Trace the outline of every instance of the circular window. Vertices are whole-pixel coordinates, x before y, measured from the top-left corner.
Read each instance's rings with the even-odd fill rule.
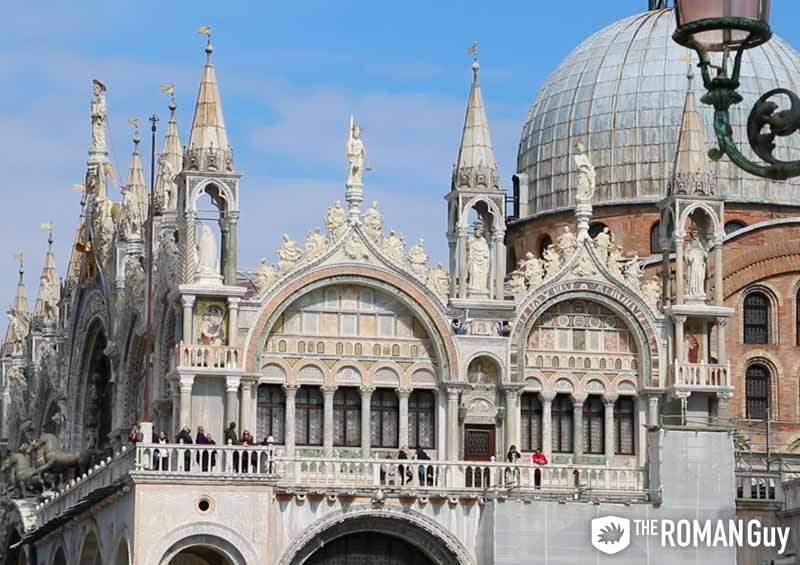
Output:
[[[197,501],[196,506],[199,512],[204,513],[208,513],[213,509],[213,505],[212,500],[206,497],[202,497]]]

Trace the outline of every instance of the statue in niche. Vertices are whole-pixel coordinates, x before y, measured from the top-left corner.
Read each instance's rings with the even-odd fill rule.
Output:
[[[223,323],[225,315],[225,310],[220,304],[210,304],[202,314],[200,320],[198,341],[204,345],[219,346],[224,344]]]
[[[60,289],[60,283],[54,271],[42,272],[40,280],[40,295],[39,297],[42,302],[43,308],[43,321],[46,323],[53,323],[57,321],[59,317]]]
[[[557,240],[558,245],[562,258],[565,262],[575,253],[577,246],[577,239],[568,226],[564,226],[562,235]]]
[[[656,278],[649,278],[641,284],[641,292],[644,297],[646,302],[653,308],[657,307],[661,298],[661,282]]]
[[[351,115],[350,122],[350,126],[349,137],[346,150],[349,168],[349,173],[347,181],[347,186],[359,186],[363,184],[363,172],[365,167],[366,153],[364,144],[360,137],[362,129]]]
[[[177,185],[175,181],[177,175],[173,167],[167,158],[163,156],[159,160],[159,169],[156,190],[158,197],[160,206],[166,210],[175,210],[177,207]]]
[[[428,287],[441,297],[446,297],[449,295],[451,282],[449,274],[446,272],[441,263],[438,263],[437,265],[429,270],[426,283]]]
[[[574,159],[578,171],[578,175],[576,195],[576,200],[578,204],[590,204],[594,196],[596,187],[596,170],[585,151],[584,145],[579,141],[576,145],[577,152]]]
[[[476,361],[473,368],[469,373],[468,379],[471,384],[476,385],[486,385],[493,384],[491,375],[484,370],[484,364],[480,361]]]
[[[347,213],[342,207],[340,201],[336,201],[327,211],[325,222],[327,231],[331,238],[335,240],[339,239],[347,228]]]
[[[217,243],[213,232],[209,226],[202,224],[200,226],[200,235],[198,239],[198,270],[200,275],[219,275]]]
[[[623,257],[623,252],[621,247],[612,242],[607,260],[607,267],[612,276],[618,280],[623,281],[625,280],[622,263]]]
[[[23,353],[25,341],[29,331],[30,323],[25,312],[18,312],[16,309],[12,308],[7,311],[8,319],[8,326],[7,333],[11,348],[10,354],[15,355]]]
[[[419,277],[423,277],[426,274],[428,257],[424,249],[424,243],[423,239],[419,239],[419,241],[413,246],[409,250],[408,258],[410,271],[415,275]]]
[[[554,245],[550,244],[544,251],[543,258],[545,266],[546,276],[548,278],[552,278],[560,270],[561,266],[560,256]]]
[[[479,220],[475,225],[473,236],[467,241],[468,283],[468,295],[471,297],[486,297],[489,293],[489,281],[491,261],[491,254],[489,245],[484,235],[485,231],[483,222]]]
[[[296,241],[292,240],[287,233],[282,234],[283,244],[277,253],[279,257],[279,269],[281,273],[285,273],[291,271],[299,261],[304,253]]]
[[[594,243],[596,253],[602,264],[606,265],[608,263],[608,259],[612,246],[612,241],[609,227],[604,227],[602,231],[595,236]]]
[[[390,230],[387,235],[383,239],[382,249],[389,259],[397,263],[401,263],[403,258],[405,246],[404,237],[393,230]]]
[[[518,268],[509,274],[509,283],[511,291],[515,298],[519,298],[527,293],[527,289],[526,278],[524,270],[525,266],[525,261],[521,260],[518,263]]]
[[[687,296],[699,298],[706,298],[706,293],[705,284],[708,252],[697,234],[698,233],[694,233],[691,241],[685,255],[685,262],[687,266]]]
[[[96,79],[93,82],[93,98],[91,102],[92,140],[92,145],[91,149],[95,151],[106,151],[106,134],[105,129],[107,120],[106,97],[105,99],[106,86],[100,81]]]
[[[384,218],[382,213],[378,209],[378,201],[373,201],[369,209],[366,210],[362,215],[362,221],[366,234],[373,242],[377,242],[381,237],[384,225]]]
[[[320,232],[318,227],[313,230],[308,232],[305,244],[305,249],[306,257],[310,260],[314,259],[322,255],[326,249],[326,239]]]
[[[543,282],[544,274],[541,261],[530,252],[527,252],[521,268],[525,276],[525,281],[531,289],[537,288]]]
[[[90,380],[87,386],[86,396],[84,409],[86,415],[84,431],[88,450],[97,448],[99,439],[98,435],[100,403],[99,402],[100,398],[96,382],[100,377],[95,374]]]
[[[638,292],[640,289],[640,280],[642,273],[642,267],[639,259],[638,254],[634,254],[630,260],[625,265],[623,271],[625,281],[627,286]]]
[[[255,280],[254,283],[259,296],[264,294],[269,288],[275,280],[276,274],[274,267],[269,265],[266,258],[262,258],[260,263],[256,270]]]
[[[147,194],[137,194],[136,188],[128,187],[123,187],[122,192],[123,233],[128,239],[136,238],[141,236],[142,229],[146,220]],[[145,199],[142,203],[142,195]]]

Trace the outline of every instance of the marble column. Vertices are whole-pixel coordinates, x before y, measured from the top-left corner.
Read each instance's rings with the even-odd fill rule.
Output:
[[[584,449],[583,440],[583,406],[587,396],[585,395],[577,395],[573,394],[573,454],[577,463],[578,459],[583,456]]]
[[[458,245],[459,258],[458,275],[458,297],[462,299],[467,298],[467,276],[468,272],[467,249],[467,233],[465,228],[459,228]]]
[[[517,422],[519,410],[518,401],[519,393],[518,389],[513,388],[505,389],[506,405],[505,423],[506,429],[506,443],[504,452],[508,450],[511,445],[516,445],[518,449],[520,448]]]
[[[655,395],[651,395],[648,399],[647,426],[653,428],[659,426],[659,397]]]
[[[500,232],[493,237],[494,241],[495,261],[495,282],[493,296],[494,300],[504,300],[504,284],[506,268],[506,250],[504,242],[504,233]]]
[[[225,417],[223,424],[223,429],[226,429],[230,422],[236,422],[238,425],[239,433],[243,431],[241,427],[242,423],[238,423],[239,414],[238,395],[241,378],[238,376],[227,376],[226,379]]]
[[[321,388],[323,394],[324,402],[323,429],[323,448],[325,457],[333,457],[334,445],[334,396],[338,387],[335,385],[323,385]]]
[[[457,271],[457,239],[453,234],[448,234],[449,258],[449,273],[451,273],[450,282],[450,289],[449,296],[454,299],[458,294],[458,281],[456,276],[454,276]]]
[[[227,232],[226,243],[222,248],[225,255],[223,276],[225,285],[235,286],[237,282],[237,273],[238,263],[237,258],[238,236],[238,221],[239,213],[235,211],[227,212]]]
[[[402,387],[397,389],[398,399],[399,403],[398,444],[400,448],[407,448],[409,444],[409,398],[412,391],[411,389]]]
[[[228,300],[229,309],[228,326],[228,344],[232,347],[238,347],[239,343],[239,326],[238,322],[239,306],[241,299],[238,297],[229,297]]]
[[[458,419],[459,399],[460,390],[457,388],[447,388],[448,399],[447,422],[447,459],[451,461],[456,461],[459,457],[459,423]]]
[[[715,240],[714,257],[715,275],[715,305],[719,306],[723,306],[724,299],[723,264],[723,242],[724,238],[720,237]]]
[[[369,458],[371,449],[371,397],[376,387],[366,386],[362,386],[360,390],[361,394],[361,450],[363,458]]]
[[[674,316],[675,336],[674,350],[675,358],[675,362],[678,363],[684,362],[688,357],[688,351],[685,351],[684,334],[684,328],[687,317],[685,316]]]
[[[729,319],[720,317],[722,318],[717,318],[717,362],[721,365],[727,364],[726,335],[728,320]]]
[[[675,285],[676,303],[680,305],[685,303],[685,290],[684,267],[684,239],[686,234],[682,231],[677,231],[674,233],[675,243]]]
[[[185,295],[181,296],[183,308],[183,317],[182,324],[183,330],[182,343],[188,345],[193,344],[194,340],[192,331],[193,325],[193,308],[196,298],[194,295]],[[181,361],[179,357],[178,361],[179,365]]]
[[[541,392],[540,397],[542,404],[542,452],[547,456],[548,460],[552,459],[552,403],[556,396],[556,392]]]
[[[171,421],[171,431],[167,433],[170,438],[175,437],[180,428],[181,416],[181,385],[178,379],[170,382],[170,389],[172,402]]]
[[[254,379],[250,378],[242,378],[241,383],[240,421],[240,426],[242,430],[248,429],[255,436],[256,430],[252,428],[253,424],[252,417],[252,394],[254,383]],[[257,438],[258,442],[265,438]]]
[[[730,417],[729,407],[729,403],[733,396],[733,392],[719,392],[717,395],[717,413],[716,415],[722,425],[727,424]]]
[[[299,386],[295,384],[287,384],[282,385],[285,395],[285,423],[284,428],[285,440],[285,447],[286,455],[292,457],[295,453],[295,443],[296,439],[295,432],[295,406],[296,394]]]
[[[185,375],[180,377],[180,417],[179,426],[180,428],[191,427],[192,405],[192,392],[194,381],[194,375],[188,376]]]
[[[605,420],[604,424],[605,430],[605,456],[607,465],[613,465],[615,454],[616,441],[615,434],[614,408],[618,397],[613,395],[609,395],[603,397],[604,407],[604,414]]]

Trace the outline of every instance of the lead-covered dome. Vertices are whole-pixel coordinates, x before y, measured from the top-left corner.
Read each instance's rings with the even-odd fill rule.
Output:
[[[697,55],[671,41],[675,23],[673,10],[654,10],[619,21],[592,36],[575,49],[545,82],[528,113],[518,152],[518,172],[528,174],[530,216],[575,206],[575,173],[572,157],[577,140],[584,142],[597,169],[596,204],[655,202],[665,195],[668,178],[672,173],[675,148],[688,81],[686,55],[695,60]],[[774,37],[766,45],[744,52],[740,92],[745,100],[730,111],[735,135],[746,155],[755,159],[746,140],[746,121],[751,108],[761,94],[780,86],[800,92],[800,55],[780,38]],[[716,174],[723,193],[730,200],[800,205],[800,178],[784,182],[768,182],[745,173],[724,158],[720,163],[709,163],[710,171]],[[800,159],[800,136],[794,135],[779,142],[783,149],[775,154],[784,159]],[[709,149],[715,145],[712,125],[713,108],[700,104]],[[705,91],[699,76],[692,82],[698,99]]]

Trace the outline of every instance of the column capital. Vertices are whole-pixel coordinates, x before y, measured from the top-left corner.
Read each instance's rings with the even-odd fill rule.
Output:
[[[504,391],[507,399],[511,400],[516,401],[520,394],[520,390],[519,388],[515,388],[511,387],[513,388],[505,388]]]
[[[617,394],[606,394],[604,395],[603,396],[603,401],[606,406],[610,406],[613,407],[620,396]]]
[[[184,308],[192,308],[195,303],[196,299],[196,295],[182,295],[181,298],[182,304]]]
[[[730,319],[727,317],[718,317],[716,320],[717,325],[721,328],[726,328]]]
[[[658,396],[654,395],[652,395],[648,397],[648,404],[650,407],[657,408],[660,400]]]
[[[723,391],[717,393],[717,397],[720,401],[724,402],[728,402],[733,398],[734,394],[732,391]]]
[[[294,397],[297,391],[300,387],[300,385],[293,383],[285,383],[281,385],[284,391],[288,398],[288,396]]]
[[[448,401],[453,402],[457,402],[462,389],[461,387],[457,387],[448,386],[446,389],[448,397]]]
[[[543,391],[539,393],[541,398],[543,402],[550,403],[556,398],[557,394],[556,392],[552,391]]]
[[[227,298],[228,302],[229,308],[234,309],[238,309],[241,301],[241,297],[231,296]]]
[[[226,392],[237,392],[241,383],[241,376],[227,376],[226,379]]]
[[[396,393],[398,396],[398,398],[404,398],[402,397],[408,398],[413,391],[413,389],[409,387],[399,387],[396,389]]]
[[[194,375],[181,375],[179,378],[179,385],[181,392],[191,392],[195,378]]]
[[[572,393],[573,406],[577,409],[582,407],[582,406],[589,396],[586,394],[580,394]]]
[[[360,388],[361,395],[364,396],[371,396],[374,391],[376,390],[376,386],[366,385],[362,385]]]
[[[687,320],[687,316],[683,315],[677,315],[673,317],[673,319],[676,324],[683,325]]]
[[[324,396],[330,396],[332,397],[338,389],[338,386],[334,384],[324,384],[326,385],[321,385],[320,388]]]

